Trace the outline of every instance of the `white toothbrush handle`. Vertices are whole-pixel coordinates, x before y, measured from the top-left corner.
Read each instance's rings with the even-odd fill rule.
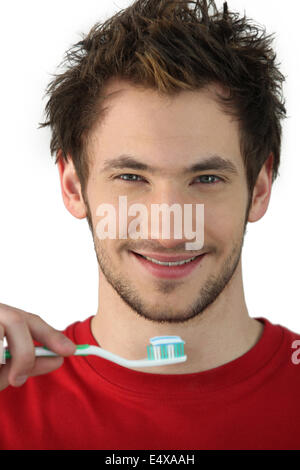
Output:
[[[73,355],[81,356],[94,355],[107,359],[122,366],[130,368],[133,367],[151,367],[161,365],[172,364],[186,361],[187,357],[186,355],[180,357],[164,359],[158,359],[150,360],[146,358],[139,360],[129,360],[121,357],[97,346],[91,345],[83,349],[77,349]],[[42,347],[35,347],[35,356],[57,356],[59,355],[49,350],[47,350]]]
[[[73,355],[82,356],[94,355],[111,361],[120,365],[128,368],[137,367],[150,367],[177,363],[186,361],[187,357],[186,355],[178,357],[161,359],[147,359],[147,358],[139,360],[128,360],[110,352],[97,346],[89,345],[79,345]],[[50,350],[43,347],[37,346],[35,349],[35,356],[39,357],[44,356],[58,356],[60,355]],[[5,354],[4,357],[4,364],[5,362]]]
[[[165,359],[156,359],[150,360],[146,358],[139,360],[128,360],[99,347],[92,345],[83,350],[76,350],[74,355],[95,355],[111,361],[118,364],[128,368],[135,367],[149,367],[161,365],[172,364],[186,361],[187,357],[186,355],[184,356]]]

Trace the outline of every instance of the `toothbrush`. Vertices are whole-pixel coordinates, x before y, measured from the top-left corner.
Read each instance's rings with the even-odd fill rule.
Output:
[[[159,366],[173,364],[183,362],[187,360],[187,357],[184,353],[184,346],[185,342],[178,336],[157,336],[150,339],[150,345],[147,346],[147,358],[139,360],[128,360],[97,346],[86,344],[77,345],[76,352],[72,355],[81,356],[95,355],[111,361],[115,363],[128,368],[135,367]],[[40,347],[35,347],[35,356],[60,356],[44,346]],[[12,357],[8,349],[4,347],[3,357],[4,364],[5,360]]]

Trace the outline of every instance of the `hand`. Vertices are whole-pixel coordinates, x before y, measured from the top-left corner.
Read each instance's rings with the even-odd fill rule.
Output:
[[[58,368],[62,365],[64,360],[62,356],[70,356],[76,351],[76,345],[62,333],[49,325],[37,315],[0,303],[0,341],[6,336],[8,349],[13,357],[6,360],[6,364],[0,363],[0,392],[10,385],[15,386],[19,386],[23,385],[28,377],[39,375],[51,372]],[[36,357],[34,351],[34,347],[33,339],[60,355],[59,357]],[[18,380],[18,377],[23,377],[23,380]],[[0,361],[3,361],[1,356]]]

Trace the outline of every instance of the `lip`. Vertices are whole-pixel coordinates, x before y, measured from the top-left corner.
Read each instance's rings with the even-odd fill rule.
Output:
[[[148,271],[152,275],[158,278],[173,279],[177,279],[185,277],[192,273],[196,268],[203,260],[206,254],[198,255],[195,260],[185,264],[178,266],[165,266],[156,264],[146,259],[141,256],[136,252],[130,251],[130,255],[132,256],[134,260],[143,271]],[[155,258],[159,261],[171,261],[169,256],[167,260]],[[188,259],[186,256],[181,259]],[[181,260],[177,258],[177,261]],[[175,259],[172,260],[176,261]]]
[[[199,253],[197,254],[192,254],[188,256],[187,254],[181,255],[168,255],[164,254],[148,253],[140,252],[142,253],[136,252],[132,252],[140,255],[149,257],[159,261],[166,262],[173,262],[186,260],[192,258],[196,256],[203,255]]]

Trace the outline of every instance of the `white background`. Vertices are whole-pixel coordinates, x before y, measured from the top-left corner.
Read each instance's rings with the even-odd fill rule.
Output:
[[[45,90],[68,48],[81,39],[80,33],[87,33],[95,22],[102,21],[133,2],[126,0],[84,0],[25,0],[12,1],[1,4],[0,34],[1,42],[1,114],[0,200],[1,204],[0,261],[0,301],[39,315],[54,327],[60,329],[77,320],[83,320],[97,311],[98,293],[98,278],[97,263],[92,240],[86,219],[76,219],[66,210],[62,199],[57,166],[49,154],[50,129],[37,129],[39,122],[44,121]],[[293,13],[297,6],[296,0],[290,0],[284,3],[280,0],[228,0],[229,9],[247,14],[254,22],[266,26],[267,33],[276,33],[274,45],[282,72],[286,77],[284,88],[288,118],[284,122],[280,175],[274,184],[268,211],[260,221],[248,225],[242,257],[246,300],[250,317],[264,316],[274,323],[279,323],[300,333],[300,310],[298,298],[299,280],[298,270],[300,262],[298,243],[300,236],[298,216],[300,163],[298,145],[300,115],[299,84],[299,45],[298,15]],[[222,2],[217,0],[217,5],[222,7]]]

